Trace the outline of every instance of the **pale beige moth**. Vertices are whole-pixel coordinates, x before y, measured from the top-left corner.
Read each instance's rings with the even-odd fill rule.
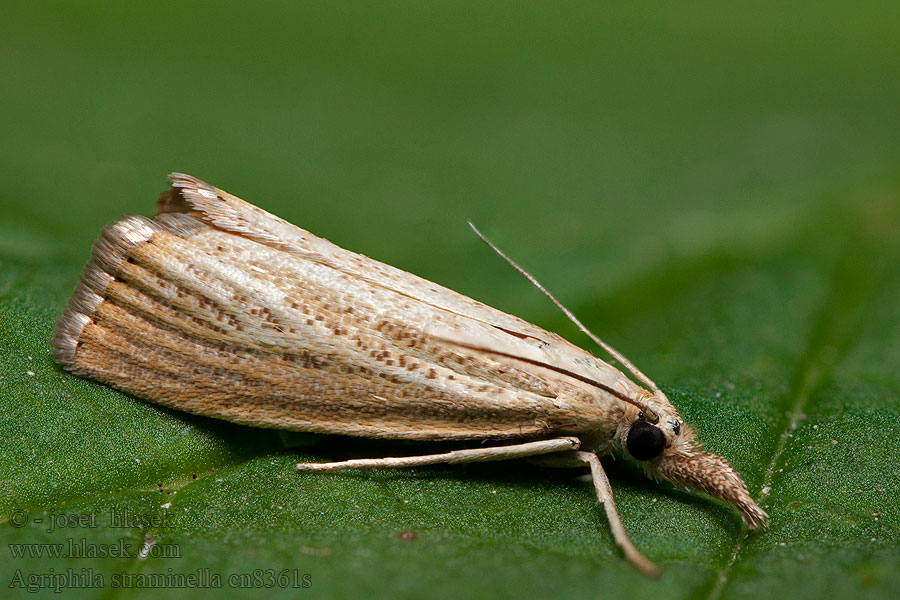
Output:
[[[598,500],[603,504],[615,538],[628,560],[648,575],[657,571],[629,542],[615,508],[611,488],[598,457],[609,452],[632,457],[651,475],[702,492],[736,507],[748,529],[767,525],[767,515],[755,504],[742,480],[723,458],[702,450],[664,393],[626,359],[587,331],[568,311],[564,311],[643,385],[558,335],[424,279],[337,246],[192,176],[175,173],[158,201],[155,218],[125,215],[102,230],[67,308],[57,324],[52,344],[54,359],[66,369],[168,407],[252,426],[366,437],[437,441],[477,441],[481,445],[434,455],[298,464],[299,471],[402,466],[525,458],[557,466],[589,465]],[[524,274],[555,302],[531,276]]]

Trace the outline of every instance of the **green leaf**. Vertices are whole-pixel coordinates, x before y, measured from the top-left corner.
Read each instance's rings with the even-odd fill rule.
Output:
[[[455,5],[199,6],[95,2],[9,8],[0,27],[0,105],[6,118],[0,156],[0,456],[0,583],[16,597],[117,597],[204,597],[216,583],[228,597],[420,597],[889,598],[900,585],[900,378],[900,183],[896,158],[900,153],[900,64],[894,5],[655,6]],[[584,343],[574,327],[469,234],[467,217],[550,288],[592,328],[658,381],[709,449],[729,459],[772,518],[769,531],[747,534],[733,510],[699,495],[646,479],[632,463],[604,458],[624,525],[638,548],[662,568],[661,580],[646,580],[621,557],[583,473],[513,462],[369,472],[298,474],[295,462],[416,451],[407,445],[321,436],[288,436],[170,411],[63,372],[50,358],[48,340],[101,226],[125,212],[149,214],[169,170],[190,172],[341,245],[427,277]]]

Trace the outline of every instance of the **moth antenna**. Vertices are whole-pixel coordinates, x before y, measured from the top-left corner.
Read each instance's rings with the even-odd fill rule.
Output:
[[[498,255],[554,303],[573,324],[612,357],[629,370],[639,380],[650,387],[652,391],[667,400],[666,396],[653,381],[636,367],[623,355],[607,344],[585,327],[576,316],[559,301],[532,275],[505,254],[494,244],[479,231],[471,221],[467,221],[474,233]]]

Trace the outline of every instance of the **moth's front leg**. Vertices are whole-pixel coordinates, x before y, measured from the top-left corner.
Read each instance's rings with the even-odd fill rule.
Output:
[[[591,470],[592,480],[598,500],[604,507],[614,539],[621,549],[629,562],[646,575],[652,577],[657,577],[659,572],[655,565],[640,554],[628,538],[615,506],[611,486],[600,461],[597,453],[577,450],[544,456],[535,457],[528,460],[542,466],[568,468],[588,465]]]

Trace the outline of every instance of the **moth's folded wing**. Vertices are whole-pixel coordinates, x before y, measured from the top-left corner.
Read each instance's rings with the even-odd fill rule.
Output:
[[[219,228],[236,233],[271,247],[302,256],[365,281],[374,286],[388,287],[396,292],[445,311],[452,312],[489,325],[520,337],[530,338],[535,342],[547,342],[559,339],[555,334],[550,333],[519,318],[488,306],[452,290],[402,270],[340,247],[230,194],[189,175],[174,172],[170,177],[171,188],[163,193],[158,203],[158,212],[188,212]]]
[[[363,282],[368,286],[390,290],[399,296],[434,308],[434,318],[443,322],[420,322],[422,329],[432,326],[456,328],[458,336],[476,339],[495,338],[500,347],[511,353],[539,354],[545,362],[558,365],[592,379],[615,380],[634,393],[641,393],[617,369],[568,342],[560,336],[447,288],[402,270],[340,247],[230,194],[189,175],[173,173],[170,177],[171,188],[163,193],[158,204],[158,212],[187,212],[217,228],[237,234],[265,245],[327,267]]]
[[[446,364],[412,332],[403,316],[427,321],[435,309],[318,263],[218,228],[189,214],[165,213],[153,220],[129,215],[103,229],[68,307],[57,326],[53,342],[55,359],[71,371],[179,410],[260,426],[359,435],[426,439],[493,438],[539,435],[551,429],[546,408],[553,409],[552,400],[513,383],[508,375],[463,364]]]

